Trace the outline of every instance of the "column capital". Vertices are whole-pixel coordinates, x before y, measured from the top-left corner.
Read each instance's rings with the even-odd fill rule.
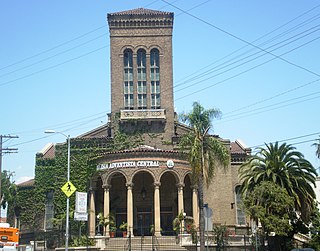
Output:
[[[161,182],[154,182],[153,184],[155,188],[159,188],[161,186]]]
[[[127,190],[128,189],[132,189],[134,185],[134,183],[130,182],[131,183],[126,183]]]
[[[198,185],[194,184],[196,185],[192,185],[191,187],[193,191],[197,191],[198,189]]]
[[[97,189],[94,187],[89,187],[88,191],[91,193],[92,193]]]
[[[111,187],[111,185],[107,184],[105,185],[104,185],[101,187],[105,190],[109,190]]]
[[[185,184],[183,183],[177,183],[176,186],[178,189],[183,189],[185,186]]]

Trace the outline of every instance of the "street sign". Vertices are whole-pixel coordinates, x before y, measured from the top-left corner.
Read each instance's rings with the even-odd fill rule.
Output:
[[[75,210],[78,213],[87,213],[87,193],[85,192],[76,192]]]
[[[88,214],[86,213],[82,213],[74,212],[74,220],[81,221],[87,221],[88,219]]]
[[[204,217],[207,218],[211,218],[213,213],[212,209],[209,207],[208,206],[207,202],[205,205],[204,203]]]
[[[65,183],[61,188],[61,189],[65,194],[68,198],[69,197],[76,191],[76,187],[69,181]]]

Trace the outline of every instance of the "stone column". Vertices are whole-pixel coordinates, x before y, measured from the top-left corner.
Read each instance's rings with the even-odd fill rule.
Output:
[[[196,227],[196,229],[199,225],[199,210],[198,195],[198,191],[197,186],[193,186],[195,187],[192,187],[192,207],[194,223]]]
[[[161,236],[161,230],[160,213],[160,191],[159,191],[161,183],[159,182],[155,182],[154,185],[154,227],[155,235],[157,236]]]
[[[91,236],[95,236],[95,226],[96,222],[95,213],[95,207],[94,194],[95,192],[93,188],[90,188],[89,191],[89,204],[90,202],[89,211],[89,235]]]
[[[132,193],[133,183],[128,183],[126,184],[127,188],[127,222],[128,226],[127,229],[128,233],[129,231],[131,232],[131,236],[133,236],[133,231],[132,233],[133,227],[133,197]]]
[[[184,213],[184,208],[183,191],[184,185],[183,183],[179,183],[178,185],[177,183],[178,191],[178,214],[183,213]],[[183,219],[181,223],[182,229],[181,228],[180,233],[183,233],[184,231],[184,229],[185,223]]]
[[[105,185],[104,187],[103,185],[104,191],[104,211],[103,213],[104,217],[108,217],[110,212],[110,194],[109,194],[111,186],[109,185]],[[105,236],[109,236],[109,225],[108,225],[104,228],[105,234]]]
[[[182,211],[183,214],[184,210],[184,206],[183,193],[184,184],[183,183],[179,183],[178,185],[177,183],[178,191],[178,213],[179,215]]]

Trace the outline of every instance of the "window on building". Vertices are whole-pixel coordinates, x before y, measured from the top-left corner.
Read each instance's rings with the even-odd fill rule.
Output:
[[[246,224],[246,220],[245,213],[243,208],[241,195],[240,190],[240,186],[237,186],[235,189],[235,197],[236,205],[237,223],[239,225],[244,225]]]
[[[54,195],[53,190],[51,190],[46,194],[45,211],[45,225],[44,227],[46,230],[54,228],[53,227],[54,209],[53,197]]]
[[[146,78],[146,54],[145,50],[141,49],[139,49],[137,53],[137,78],[138,82],[137,83],[137,91],[138,99],[137,97],[138,103],[138,109],[146,109],[147,107],[147,97]]]
[[[133,54],[131,50],[130,49],[126,49],[124,52],[124,105],[125,109],[133,109],[134,107],[133,88]]]
[[[158,109],[161,107],[160,96],[160,76],[159,51],[156,49],[152,49],[150,53],[150,75],[151,85],[150,89],[151,99],[151,108],[154,109]]]

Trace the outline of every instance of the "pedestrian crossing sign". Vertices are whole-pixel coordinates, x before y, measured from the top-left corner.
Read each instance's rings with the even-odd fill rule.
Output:
[[[61,189],[65,194],[68,198],[69,197],[76,191],[76,187],[69,181],[67,181],[61,188]]]

